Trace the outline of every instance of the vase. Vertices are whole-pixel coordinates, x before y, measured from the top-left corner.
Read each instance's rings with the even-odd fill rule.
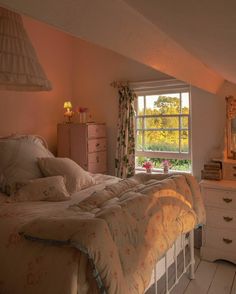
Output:
[[[87,113],[85,112],[80,112],[79,114],[78,112],[79,122],[80,123],[86,123],[87,121]]]
[[[151,168],[147,168],[146,171],[146,173],[151,174],[152,172]]]
[[[169,170],[169,169],[168,165],[164,165],[163,169],[163,173],[166,174],[168,174]]]

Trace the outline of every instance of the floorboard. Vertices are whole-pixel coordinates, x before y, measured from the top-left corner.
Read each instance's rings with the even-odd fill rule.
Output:
[[[232,283],[234,279],[235,273],[235,266],[234,266],[229,263],[223,262],[225,263],[219,263],[217,267],[217,270],[210,287],[208,294],[230,294],[232,286]]]
[[[207,294],[210,287],[212,281],[215,275],[217,268],[217,264],[204,261],[201,261],[199,265],[195,274],[195,280],[192,280],[189,284],[184,294]]]
[[[184,275],[179,282],[175,287],[169,294],[236,294],[236,266],[226,261],[208,262],[200,259],[199,250],[195,250],[195,279],[190,281],[187,274]],[[163,276],[158,282],[158,294],[165,294],[165,279]],[[169,269],[170,283],[171,284],[174,274],[173,268]],[[146,294],[155,294],[154,287],[153,287],[148,290]],[[180,261],[178,264],[178,273],[183,265]],[[180,258],[181,261],[181,255]]]
[[[231,291],[231,294],[236,294],[236,271],[234,277],[234,278]]]

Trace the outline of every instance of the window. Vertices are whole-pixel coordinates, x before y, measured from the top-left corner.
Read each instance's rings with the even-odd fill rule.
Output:
[[[175,79],[175,87],[168,85],[161,86],[159,81],[157,87],[152,86],[150,90],[148,87],[135,89],[138,97],[135,104],[136,116],[136,168],[141,169],[144,161],[148,160],[152,161],[154,165],[154,169],[158,169],[162,168],[162,160],[167,159],[171,162],[172,170],[183,171],[191,171],[191,148],[190,109],[190,96],[189,87],[181,81],[177,88]]]

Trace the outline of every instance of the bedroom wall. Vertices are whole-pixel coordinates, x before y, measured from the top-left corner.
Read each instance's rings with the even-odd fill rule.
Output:
[[[76,38],[74,50],[74,72],[73,89],[74,105],[88,107],[93,119],[97,122],[105,122],[107,126],[108,144],[108,169],[110,174],[114,174],[114,163],[116,148],[117,121],[118,115],[118,99],[117,90],[110,86],[110,83],[115,80],[141,81],[148,80],[168,79],[166,75],[153,70],[148,67],[131,60],[111,51],[85,41]]]
[[[40,135],[46,138],[52,151],[56,151],[56,126],[58,122],[63,120],[63,101],[72,97],[72,60],[71,55],[73,42],[73,38],[44,24],[26,17],[23,18],[25,28],[36,50],[40,61],[47,75],[53,86],[53,90],[48,92],[27,92],[5,91],[0,91],[0,136],[7,135],[13,133],[32,133]]]
[[[109,173],[114,174],[114,162],[116,147],[116,131],[118,101],[117,92],[110,86],[110,82],[114,80],[127,80],[132,81],[155,80],[167,78],[165,75],[154,71],[149,68],[142,65],[103,48],[81,40],[77,39],[74,50],[74,85],[73,90],[74,104],[80,106],[88,107],[95,121],[106,122],[108,129],[108,144],[109,148],[108,153]],[[217,147],[222,141],[225,122],[225,105],[224,98],[209,93],[195,87],[191,87],[192,109],[192,129],[193,173],[199,180],[201,175],[201,170],[205,161],[210,157],[211,151]]]
[[[63,101],[72,99],[74,106],[88,107],[93,120],[106,123],[108,131],[108,153],[109,173],[114,174],[114,160],[116,148],[116,132],[118,99],[116,90],[109,85],[114,80],[125,80],[134,81],[155,80],[168,78],[167,76],[111,51],[82,40],[74,38],[47,25],[23,16],[25,27],[36,50],[40,61],[53,85],[53,90],[49,92],[28,92],[0,91],[0,137],[12,133],[33,133],[38,134],[46,138],[52,151],[56,152],[56,124],[63,121]],[[192,122],[193,136],[192,140],[193,160],[193,173],[200,178],[200,170],[209,156],[210,151],[222,142],[223,136],[225,113],[224,98],[206,92],[192,86]]]
[[[226,116],[225,109],[226,108],[224,96],[218,96],[204,91],[200,89],[195,87],[191,87],[192,118],[192,155],[193,173],[199,180],[201,176],[201,170],[203,166],[206,161],[213,157],[214,158],[222,155],[222,151],[224,143],[224,136],[225,120]]]

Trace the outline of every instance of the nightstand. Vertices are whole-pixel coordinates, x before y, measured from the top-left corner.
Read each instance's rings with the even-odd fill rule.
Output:
[[[107,148],[106,129],[106,125],[103,123],[85,123],[83,124],[65,123],[63,124],[58,124],[57,129],[57,146],[58,150],[57,155],[60,157],[67,157],[73,160],[86,170],[93,173],[107,173]]]
[[[206,225],[203,226],[203,232],[202,239],[203,241],[201,249],[201,257],[206,260],[210,261],[214,261],[218,259],[224,259],[236,263],[236,181],[229,181],[225,180],[219,181],[214,181],[204,180],[200,182],[201,190],[206,208]]]

